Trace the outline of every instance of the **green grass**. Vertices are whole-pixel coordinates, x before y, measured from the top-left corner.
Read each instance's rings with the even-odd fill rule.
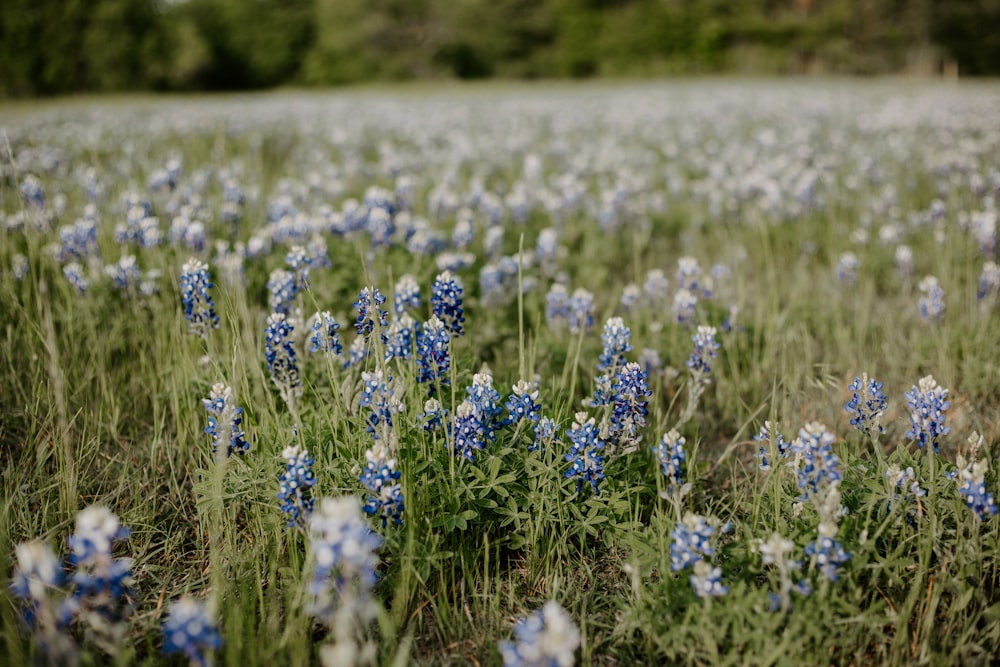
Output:
[[[190,250],[174,245],[119,249],[112,230],[125,216],[119,200],[174,155],[184,157],[183,188],[200,167],[212,176],[202,190],[210,238],[245,241],[265,224],[267,203],[289,180],[297,207],[310,213],[363,194],[368,185],[394,186],[378,161],[388,143],[417,178],[416,214],[428,217],[427,194],[451,173],[463,194],[474,176],[495,190],[521,179],[525,152],[541,155],[546,178],[570,170],[564,141],[590,161],[581,178],[592,200],[624,170],[634,174],[637,214],[614,233],[601,232],[593,213],[581,208],[555,224],[540,206],[504,236],[504,253],[533,248],[540,229],[556,224],[564,251],[554,269],[595,294],[595,327],[579,337],[546,326],[545,295],[554,275],[528,265],[521,274],[539,287],[496,307],[480,303],[481,227],[473,244],[476,264],[459,272],[466,286],[466,335],[453,339],[454,384],[438,394],[451,413],[485,364],[504,398],[516,380],[538,378],[541,411],[561,424],[556,445],[530,453],[531,430],[507,428],[473,462],[449,456],[445,433],[425,433],[419,419],[427,391],[411,362],[389,362],[405,410],[396,417],[397,455],[406,507],[403,526],[372,526],[383,537],[375,593],[380,612],[365,631],[377,646],[377,664],[500,664],[497,642],[511,637],[514,621],[554,598],[570,613],[582,635],[577,664],[990,664],[1000,650],[1000,519],[976,520],[946,475],[973,429],[984,435],[987,461],[1000,442],[1000,317],[995,303],[976,303],[982,258],[975,238],[958,224],[959,212],[986,208],[961,170],[939,173],[926,166],[935,152],[955,143],[975,174],[998,168],[996,131],[973,112],[998,96],[993,88],[953,91],[964,124],[948,130],[906,89],[879,93],[868,86],[832,85],[829,115],[782,117],[754,109],[771,95],[796,94],[773,84],[741,88],[749,103],[729,115],[699,116],[729,84],[700,84],[667,91],[646,87],[624,93],[678,105],[646,122],[613,97],[623,89],[571,88],[527,107],[515,120],[489,108],[490,90],[456,101],[455,121],[439,124],[432,115],[450,107],[448,93],[361,95],[305,99],[277,97],[173,101],[151,122],[125,103],[10,122],[0,187],[0,207],[8,221],[25,210],[16,189],[27,172],[40,176],[48,196],[66,195],[65,210],[47,230],[0,228],[0,499],[0,573],[12,574],[16,544],[41,538],[63,557],[79,509],[106,504],[133,532],[114,552],[134,559],[134,581],[121,664],[181,664],[159,654],[168,603],[186,593],[211,602],[225,641],[216,658],[221,665],[316,664],[328,634],[305,610],[309,539],[286,525],[276,497],[284,447],[300,443],[315,457],[315,497],[365,494],[357,478],[372,442],[359,401],[363,369],[300,353],[304,392],[291,410],[273,387],[263,360],[268,274],[284,264],[285,245],[245,263],[246,286],[224,278],[210,249],[200,255],[210,262],[221,326],[204,340],[188,335],[177,284]],[[631,327],[634,353],[652,347],[675,372],[652,378],[648,420],[638,451],[609,457],[599,496],[565,478],[566,429],[593,389],[603,321],[616,313]],[[817,509],[798,508],[794,473],[783,465],[759,472],[752,437],[767,418],[791,441],[806,422],[821,421],[836,435],[845,508],[837,538],[851,555],[836,581],[827,581],[801,550],[816,539]],[[624,313],[618,301],[625,285],[660,267],[675,287],[680,256],[729,265],[731,273],[698,308],[698,321],[718,326],[737,305],[736,329],[722,333],[711,381],[690,419],[677,426],[689,397],[692,329],[673,322],[668,305]],[[389,295],[398,276],[411,272],[422,288],[424,321],[436,266],[400,246],[371,252],[367,236],[326,236],[332,268],[313,268],[310,288],[297,298],[306,317],[325,308],[335,313],[347,349],[358,288],[373,283]],[[670,542],[680,512],[668,499],[651,448],[675,425],[687,441],[685,509],[729,523],[713,558],[730,593],[706,602],[695,595],[686,572],[671,572]],[[86,202],[78,174],[92,166],[102,181],[97,239],[104,265],[133,252],[143,270],[163,270],[157,296],[128,296],[97,275],[86,295],[77,294],[46,246],[58,240],[55,230],[81,216]],[[820,186],[825,204],[793,214],[770,212],[750,198],[720,213],[699,183],[720,187],[754,164],[788,155],[810,146],[830,182]],[[950,390],[949,433],[938,456],[913,446],[903,393],[929,373]],[[202,402],[217,381],[233,386],[252,448],[246,457],[214,460]],[[776,531],[792,540],[814,592],[791,598],[792,609],[768,611],[781,578],[752,547]],[[849,426],[847,384],[864,372],[882,382],[889,399],[884,433],[871,440]],[[911,278],[896,273],[892,245],[878,242],[879,226],[926,210],[939,186],[948,211],[935,240],[931,224],[902,225],[917,266]],[[43,656],[19,617],[24,605],[5,587],[0,595],[2,653],[14,665]],[[215,173],[234,168],[244,189],[256,188],[237,227],[216,219],[222,195]],[[883,473],[892,464],[913,468],[924,495],[919,518],[893,499]],[[874,114],[895,92],[918,109],[877,131],[859,126],[854,105]],[[918,281],[936,274],[945,290],[946,317],[923,323],[917,313]],[[857,285],[843,287],[834,277],[837,258],[849,249],[861,259]],[[79,622],[72,629],[86,665],[110,661]],[[562,96],[589,112],[560,127]],[[846,188],[868,157],[883,175]],[[749,149],[760,130],[778,131],[774,149]],[[503,88],[494,99],[501,112],[516,107],[517,89]],[[168,194],[149,195],[166,235]],[[849,234],[875,215],[867,245],[852,243]],[[43,172],[39,150],[58,148],[61,163]],[[478,148],[453,160],[446,156],[458,137]],[[26,256],[30,272],[18,281],[11,270],[16,253]],[[894,186],[898,211],[886,213],[877,202]],[[594,151],[600,142],[622,153],[607,163]],[[508,132],[522,132],[526,147],[504,146]],[[727,178],[711,177],[709,157],[723,165]],[[647,203],[653,192],[668,198],[662,210]],[[995,466],[985,482],[997,494]],[[437,225],[450,235],[453,217]]]

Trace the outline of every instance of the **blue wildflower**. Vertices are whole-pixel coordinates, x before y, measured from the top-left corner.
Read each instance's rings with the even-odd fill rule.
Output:
[[[433,314],[416,335],[416,341],[418,368],[417,383],[430,383],[428,391],[432,396],[436,390],[435,383],[439,382],[443,385],[450,385],[450,336],[443,322]]]
[[[569,297],[565,285],[558,283],[553,283],[548,292],[546,298],[546,319],[548,326],[552,329],[557,331],[569,321],[569,306],[568,308]]]
[[[372,410],[367,419],[368,426],[367,430],[377,439],[384,438],[393,427],[393,415],[398,413],[403,409],[403,405],[395,396],[395,390],[392,376],[377,368],[374,372],[362,372],[362,379],[363,384],[359,403],[361,407],[367,407]]]
[[[514,425],[526,420],[534,424],[540,420],[540,406],[537,402],[538,392],[536,386],[525,381],[521,380],[512,387],[512,393],[508,398],[504,406],[508,412],[503,425]]]
[[[90,282],[84,274],[82,266],[77,262],[70,262],[63,267],[63,272],[64,276],[77,291],[81,294],[85,293],[90,288]]]
[[[104,506],[89,506],[76,515],[76,531],[67,539],[71,552],[69,561],[76,568],[70,578],[74,588],[71,602],[75,613],[87,616],[94,613],[102,620],[98,623],[116,625],[122,621],[123,612],[127,604],[127,597],[132,593],[132,558],[113,558],[112,546],[117,541],[126,539],[130,533],[129,529],[121,525],[117,516]]]
[[[831,485],[839,484],[843,476],[839,468],[840,460],[831,449],[835,438],[822,423],[811,422],[799,431],[798,437],[789,446],[790,453],[795,456],[797,473],[797,486],[803,492],[799,500],[804,501],[818,494]]]
[[[994,297],[1000,293],[1000,265],[992,261],[985,261],[979,280],[979,285],[977,293],[977,299],[981,302],[988,297]]]
[[[919,283],[918,288],[923,295],[918,299],[918,309],[921,319],[925,321],[937,321],[943,318],[945,309],[944,298],[944,291],[940,286],[936,277],[932,276],[927,276]]]
[[[581,642],[581,635],[568,614],[554,601],[548,601],[543,608],[526,617],[518,620],[514,627],[514,641],[500,641],[499,647],[504,667],[571,667],[574,663],[574,655]]]
[[[950,432],[950,428],[945,425],[945,412],[950,408],[950,403],[946,399],[949,390],[939,387],[933,376],[929,375],[919,380],[918,385],[911,388],[910,392],[904,393],[910,413],[911,429],[905,433],[905,437],[916,439],[919,449],[928,444],[932,445],[935,453],[939,452],[940,438]]]
[[[402,474],[395,469],[396,463],[395,459],[385,458],[383,447],[369,449],[366,453],[366,465],[360,477],[360,481],[368,491],[369,495],[363,508],[364,512],[381,520],[383,528],[390,521],[396,524],[402,524],[402,516],[404,509],[404,501],[401,484],[396,483]]]
[[[722,584],[722,570],[718,567],[712,567],[706,560],[699,560],[694,564],[693,573],[689,578],[690,583],[699,597],[705,598],[722,596],[728,593],[729,588]]]
[[[285,469],[279,479],[279,491],[276,497],[281,503],[281,511],[288,515],[287,523],[289,527],[304,527],[313,510],[314,501],[311,497],[310,489],[314,486],[316,481],[312,468],[314,461],[309,455],[307,450],[298,446],[290,446],[283,449],[282,456],[286,463]]]
[[[421,303],[421,298],[419,286],[413,275],[405,274],[396,283],[393,296],[393,310],[396,317],[400,317],[409,309],[415,309],[420,307]]]
[[[208,291],[213,287],[207,265],[193,257],[183,266],[180,281],[180,286],[185,318],[188,322],[189,333],[206,338],[210,329],[219,327],[219,318],[215,310],[214,303]]]
[[[892,493],[891,499],[887,505],[890,511],[894,504],[905,507],[912,499],[918,504],[915,513],[917,517],[922,516],[923,510],[919,499],[926,495],[926,491],[920,487],[915,477],[915,470],[911,467],[902,470],[897,464],[892,464],[887,468],[885,475]]]
[[[756,456],[759,461],[759,469],[766,472],[772,468],[768,457],[771,452],[775,452],[780,460],[788,457],[789,453],[789,444],[784,439],[781,433],[775,431],[775,425],[770,421],[765,421],[758,433],[754,435],[753,440],[760,443],[759,452]]]
[[[595,494],[599,494],[599,483],[605,476],[603,470],[604,458],[602,453],[606,444],[600,438],[600,433],[593,417],[588,419],[586,413],[580,412],[575,415],[575,420],[571,428],[565,432],[571,442],[571,450],[564,456],[565,460],[571,464],[570,469],[563,474],[568,478],[576,478],[576,492],[581,493],[584,483],[589,482]]]
[[[708,522],[704,517],[688,512],[671,532],[671,571],[677,572],[692,566],[703,559],[712,557],[716,554],[712,543],[712,539],[717,530],[716,526]]]
[[[481,435],[487,445],[496,441],[496,430],[505,424],[501,417],[502,409],[500,404],[501,396],[493,386],[493,377],[487,372],[474,374],[472,384],[466,388],[468,400],[474,407],[478,424],[481,431]]]
[[[297,395],[301,392],[301,381],[297,364],[297,356],[293,345],[292,334],[293,328],[283,313],[272,313],[268,318],[265,330],[265,359],[271,375],[272,380],[279,389],[286,401]]]
[[[387,342],[388,312],[380,307],[385,303],[386,297],[375,287],[365,287],[360,290],[358,300],[352,304],[358,314],[354,325],[358,336],[363,338],[367,344],[368,339],[378,326],[383,345]]]
[[[163,624],[164,643],[163,654],[181,654],[193,665],[204,667],[210,663],[205,651],[218,650],[222,645],[222,639],[215,620],[205,604],[199,602],[193,598],[185,596],[170,605],[167,617]]]
[[[684,447],[686,440],[674,429],[664,435],[660,443],[653,448],[654,456],[660,465],[661,471],[666,479],[668,488],[681,488],[684,484],[684,466],[686,459],[686,455]]]
[[[852,252],[845,252],[840,255],[837,267],[837,276],[840,283],[846,286],[854,286],[857,281],[857,275],[860,264],[857,256]]]
[[[685,324],[691,321],[695,317],[698,300],[697,296],[692,292],[685,288],[680,288],[674,293],[673,306],[673,313],[677,322],[681,324]]]
[[[301,246],[293,246],[285,257],[285,261],[289,268],[295,275],[296,291],[308,289],[309,285],[310,269],[312,263],[312,259],[308,254],[305,248]]]
[[[880,420],[886,409],[887,399],[882,390],[882,384],[864,374],[861,378],[856,377],[853,382],[848,388],[852,393],[852,400],[844,407],[852,416],[850,423],[861,432],[869,435],[884,432],[883,428],[880,424]]]
[[[983,438],[974,433],[970,440],[972,448],[968,462],[961,453],[956,458],[958,469],[953,475],[959,487],[959,493],[968,508],[972,510],[978,520],[986,520],[989,516],[998,514],[998,507],[994,499],[994,495],[986,490],[985,475],[989,468],[988,459],[977,459],[977,453]]]
[[[631,332],[629,328],[625,326],[623,319],[619,317],[612,317],[607,320],[601,337],[603,344],[603,350],[597,367],[599,372],[605,372],[609,371],[614,373],[626,364],[625,354],[633,350],[630,342]]]
[[[27,604],[24,614],[25,623],[36,639],[39,646],[52,664],[75,665],[78,661],[78,649],[68,629],[77,605],[71,601],[67,604],[60,604],[52,592],[64,583],[65,576],[62,563],[47,544],[39,541],[20,543],[15,549],[16,563],[10,588],[12,593]]]
[[[386,350],[386,362],[393,358],[404,360],[412,359],[414,354],[414,335],[418,325],[409,314],[405,313],[390,325]]]
[[[534,443],[528,446],[528,451],[544,451],[546,446],[555,442],[558,435],[558,426],[554,419],[546,416],[542,416],[534,427]]]
[[[842,545],[831,536],[825,536],[821,535],[816,541],[806,546],[805,554],[811,557],[823,575],[832,581],[837,581],[840,567],[849,560],[849,555]]]
[[[702,325],[698,327],[696,333],[691,337],[695,344],[695,348],[686,364],[693,373],[700,375],[706,375],[711,372],[710,359],[716,358],[716,352],[720,346],[715,340],[716,328]]]
[[[464,319],[462,303],[463,299],[463,287],[459,278],[447,270],[437,276],[432,287],[431,303],[433,315],[439,318],[450,332],[456,335],[462,335]]]
[[[575,334],[590,329],[594,323],[594,312],[595,308],[592,294],[588,291],[582,288],[578,288],[569,299],[566,306],[568,311],[569,331]]]
[[[210,398],[203,400],[203,404],[209,415],[209,423],[205,430],[213,439],[213,453],[217,455],[220,451],[224,451],[227,457],[234,453],[242,455],[249,451],[250,445],[245,439],[245,432],[241,429],[243,408],[235,404],[232,388],[222,383],[218,383],[212,386]],[[224,444],[225,450],[219,447]]]
[[[272,312],[288,315],[298,293],[298,285],[295,273],[282,269],[276,269],[271,272],[267,286],[269,293],[269,305]]]
[[[641,440],[640,430],[645,426],[648,413],[648,399],[651,395],[648,385],[646,372],[636,362],[630,362],[620,369],[612,389],[612,412],[609,438],[615,440],[619,445],[629,447],[636,446]]]
[[[328,310],[314,314],[310,321],[310,334],[308,352],[313,353],[322,353],[340,357],[343,349],[339,333],[340,325]]]
[[[419,418],[423,423],[423,430],[429,432],[437,430],[443,427],[443,420],[447,415],[448,411],[443,408],[438,400],[434,398],[430,398],[425,401],[424,409]]]

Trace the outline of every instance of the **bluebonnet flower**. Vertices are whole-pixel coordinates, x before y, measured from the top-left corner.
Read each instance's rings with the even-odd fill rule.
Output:
[[[558,231],[551,227],[540,230],[536,243],[536,256],[539,263],[544,266],[553,264],[558,257],[559,249],[558,241],[559,241]]]
[[[605,476],[603,470],[604,457],[602,453],[606,444],[600,438],[600,433],[593,417],[588,419],[585,412],[578,412],[575,416],[575,420],[571,428],[565,432],[571,442],[571,449],[563,458],[572,465],[564,474],[566,478],[575,478],[577,494],[582,491],[584,483],[589,482],[595,494],[599,494],[599,483]]]
[[[362,372],[362,379],[363,386],[360,397],[360,407],[371,407],[371,414],[367,417],[368,431],[377,439],[386,437],[393,426],[392,414],[397,414],[403,409],[403,405],[395,396],[395,390],[392,376],[377,368],[374,372]]]
[[[381,307],[387,299],[376,287],[365,287],[360,290],[358,300],[352,304],[358,314],[354,325],[358,336],[363,338],[365,343],[378,326],[383,344],[387,343],[388,312]]]
[[[690,322],[695,316],[698,299],[696,295],[686,288],[680,288],[675,292],[673,302],[673,313],[677,322],[682,324]]]
[[[322,497],[317,510],[311,516],[308,523],[310,560],[313,564],[313,573],[308,588],[310,596],[309,612],[329,627],[333,635],[334,645],[354,644],[361,628],[374,616],[375,608],[371,590],[376,580],[377,557],[375,553],[383,540],[370,528],[364,518],[357,499],[351,495],[338,498]]]
[[[85,217],[76,221],[71,225],[63,225],[58,232],[60,244],[57,255],[57,260],[63,262],[73,259],[84,260],[90,257],[96,257],[100,255],[96,237],[97,225],[95,220]]]
[[[594,323],[594,312],[595,308],[592,294],[588,291],[582,288],[578,288],[572,295],[567,303],[569,331],[575,334],[590,329]]]
[[[845,405],[845,410],[852,415],[850,423],[861,432],[870,435],[885,432],[880,422],[886,408],[887,400],[882,390],[882,384],[864,374],[861,378],[856,377],[853,382],[848,388],[852,393],[852,400]]]
[[[840,460],[832,450],[835,435],[826,430],[825,425],[817,422],[809,422],[800,430],[798,436],[789,446],[789,451],[794,457],[797,474],[797,485],[802,493],[799,500],[804,501],[821,493],[823,489],[839,483],[842,478],[842,474],[839,468]]]
[[[994,495],[986,490],[985,475],[989,468],[988,458],[978,459],[977,454],[983,440],[982,436],[974,433],[969,439],[971,445],[971,449],[968,462],[960,452],[956,458],[957,470],[952,476],[958,485],[960,494],[967,507],[973,511],[978,520],[986,520],[989,516],[998,514],[998,507],[994,499]]]
[[[390,520],[396,524],[402,524],[402,516],[404,509],[404,501],[401,484],[396,483],[402,474],[396,468],[396,460],[385,456],[385,448],[380,446],[366,451],[366,465],[360,477],[360,481],[368,491],[369,495],[363,508],[364,512],[381,520],[383,528]]]
[[[181,270],[181,302],[184,306],[184,318],[188,323],[188,332],[206,339],[210,330],[219,328],[219,317],[215,311],[215,304],[208,292],[213,286],[211,278],[208,273],[208,265],[193,257],[186,262]]]
[[[76,568],[70,578],[74,587],[69,609],[62,613],[70,613],[84,620],[112,651],[118,648],[127,629],[123,621],[124,612],[128,606],[127,598],[132,593],[132,558],[113,558],[112,546],[117,541],[126,539],[131,531],[121,525],[117,516],[104,506],[89,506],[77,514],[75,532],[67,539],[71,552],[69,561]]]
[[[421,304],[421,298],[419,286],[413,275],[405,274],[396,282],[393,298],[393,310],[396,317],[400,317],[409,309],[419,308]]]
[[[474,406],[476,417],[482,437],[487,445],[496,441],[496,430],[505,424],[502,418],[501,396],[493,386],[493,378],[488,372],[474,373],[472,384],[466,388],[469,402]]]
[[[282,269],[276,269],[271,272],[267,285],[269,292],[269,304],[271,311],[275,313],[288,314],[298,293],[298,286],[295,273]]]
[[[285,257],[285,261],[291,271],[294,272],[295,278],[296,291],[308,289],[309,285],[310,269],[312,263],[312,259],[308,254],[304,247],[296,245],[292,247]]]
[[[446,329],[456,335],[462,335],[464,319],[462,303],[463,297],[463,287],[459,278],[447,270],[437,276],[432,287],[431,303],[433,315],[439,318],[444,324]]]
[[[537,402],[538,392],[536,385],[530,384],[526,381],[520,379],[512,388],[512,393],[508,398],[504,406],[509,413],[504,421],[504,425],[513,425],[525,420],[534,424],[540,420],[540,406]]]
[[[685,289],[695,295],[700,289],[701,269],[698,261],[695,257],[683,256],[678,259],[676,277],[678,284],[678,289]]]
[[[776,453],[779,459],[787,458],[789,454],[789,444],[784,439],[781,433],[775,431],[775,424],[770,421],[765,421],[759,431],[753,438],[754,441],[761,443],[757,457],[759,461],[759,469],[766,472],[772,468],[768,457],[772,451]]]
[[[696,593],[700,597],[705,598],[722,596],[728,593],[728,587],[724,586],[721,581],[722,577],[722,570],[718,567],[712,567],[706,560],[699,560],[694,564],[693,573],[689,578],[690,582]]]
[[[630,283],[623,288],[623,292],[619,302],[626,311],[630,311],[642,305],[643,305],[643,292],[641,288],[634,283]]]
[[[666,479],[668,488],[680,488],[684,486],[684,466],[686,459],[686,455],[684,447],[686,440],[674,429],[665,434],[659,444],[653,448],[654,455],[661,468],[662,473]]]
[[[293,345],[292,334],[293,328],[284,314],[280,313],[272,313],[268,318],[265,330],[265,359],[273,381],[286,401],[301,393],[301,380],[297,363],[297,356]]]
[[[711,372],[710,359],[714,359],[719,346],[715,339],[716,328],[702,325],[697,328],[696,333],[692,336],[692,340],[695,344],[695,348],[686,364],[691,371],[698,375],[706,375]]]
[[[312,468],[314,459],[308,455],[308,450],[297,445],[287,447],[281,452],[286,464],[285,469],[279,479],[279,491],[276,497],[281,503],[281,511],[288,515],[287,523],[289,527],[304,527],[313,510],[314,504],[310,490],[315,484],[316,480]]]
[[[19,188],[22,200],[26,207],[38,209],[45,209],[46,201],[44,189],[39,179],[31,174],[29,174],[22,180]]]
[[[439,382],[443,385],[450,385],[450,336],[443,322],[433,314],[416,335],[416,341],[418,368],[417,383],[430,383],[428,391],[432,396],[436,390],[435,383]]]
[[[396,229],[391,212],[382,206],[375,206],[369,210],[365,225],[370,237],[372,248],[378,248],[388,246]]]
[[[625,354],[633,350],[630,343],[631,331],[624,323],[623,319],[619,317],[612,317],[607,320],[601,337],[603,344],[603,350],[597,367],[599,372],[616,372],[626,364]]]
[[[677,572],[692,566],[703,559],[714,557],[715,551],[712,543],[712,539],[718,529],[704,517],[687,512],[681,521],[677,523],[671,533],[671,571]]]
[[[63,268],[63,273],[65,277],[77,290],[80,295],[84,293],[90,288],[90,281],[85,277],[82,266],[77,262],[73,262],[66,264]]]
[[[977,293],[977,299],[981,302],[988,297],[993,297],[1000,293],[1000,265],[992,261],[985,261],[979,280],[979,285]]]
[[[10,588],[12,593],[28,605],[24,612],[25,623],[52,664],[76,665],[79,661],[77,646],[69,631],[69,626],[76,604],[60,604],[53,592],[64,583],[63,565],[47,544],[39,541],[20,543],[15,549],[16,563]]]
[[[763,565],[772,567],[778,572],[780,593],[772,597],[773,610],[791,608],[790,593],[794,591],[804,594],[808,594],[810,589],[805,579],[797,584],[792,584],[791,572],[801,569],[801,562],[790,558],[796,544],[775,531],[768,540],[757,539],[752,548],[760,554]]]
[[[945,309],[944,298],[944,291],[939,285],[937,278],[933,276],[927,276],[919,283],[918,288],[923,295],[918,299],[918,308],[921,319],[925,321],[938,321],[943,317]]]
[[[932,445],[935,453],[939,452],[940,438],[950,432],[950,428],[945,425],[945,412],[950,408],[950,403],[946,400],[948,389],[941,388],[932,376],[928,375],[918,381],[918,386],[912,387],[910,392],[904,393],[910,413],[911,429],[905,433],[905,437],[916,439],[919,449],[928,444]]]
[[[904,471],[898,464],[892,464],[886,469],[885,476],[891,490],[892,495],[888,505],[889,511],[894,505],[905,506],[910,502],[911,498],[917,503],[916,514],[920,518],[924,513],[919,499],[926,495],[926,491],[920,487],[912,467],[907,467]]]
[[[369,351],[364,336],[357,336],[353,339],[348,351],[347,360],[343,363],[344,368],[358,367],[369,355]]]
[[[136,256],[132,255],[123,255],[116,264],[105,266],[104,271],[105,275],[111,280],[113,285],[120,290],[131,293],[136,291],[142,279],[142,273],[137,264]]]
[[[209,423],[205,430],[213,439],[213,453],[217,455],[223,450],[227,457],[234,453],[242,455],[249,451],[250,445],[245,438],[245,433],[241,429],[243,408],[235,404],[232,388],[222,383],[218,383],[212,386],[210,398],[203,400],[203,404],[209,415]],[[225,449],[220,448],[224,443]]]
[[[860,264],[857,256],[852,252],[846,252],[841,254],[838,261],[836,273],[839,281],[842,285],[851,286],[855,285],[857,281],[857,275]]]
[[[221,649],[222,641],[216,622],[206,605],[189,596],[184,596],[170,605],[167,617],[163,624],[164,643],[163,654],[182,654],[193,666],[204,667],[210,663],[206,652]]]
[[[482,433],[475,406],[469,399],[466,399],[456,408],[452,426],[453,447],[456,454],[460,454],[470,461],[474,461],[474,450],[484,448],[486,443]]]
[[[557,332],[560,329],[569,322],[569,298],[566,286],[560,283],[553,283],[548,292],[546,298],[546,320],[549,327]]]
[[[816,541],[806,546],[805,554],[811,557],[823,575],[833,582],[838,580],[840,567],[849,560],[849,555],[841,544],[831,536],[821,536]]]
[[[608,438],[625,447],[635,447],[641,440],[640,430],[645,426],[648,413],[648,399],[651,395],[648,385],[646,372],[635,362],[630,362],[619,370],[612,389],[612,403],[613,407]]]
[[[437,430],[443,427],[443,420],[447,415],[448,411],[443,408],[438,400],[434,398],[430,398],[425,401],[424,409],[419,418],[423,423],[423,427],[424,431],[429,432]]]
[[[386,361],[394,358],[404,360],[413,359],[414,337],[415,331],[418,325],[410,315],[405,312],[389,326],[388,341],[386,348]]]
[[[514,641],[500,641],[499,647],[504,667],[571,667],[574,663],[574,655],[581,642],[581,636],[571,618],[556,601],[548,601],[542,609],[534,611],[530,616],[518,620],[514,627]]]
[[[655,269],[647,272],[646,280],[644,284],[643,289],[650,304],[655,305],[665,302],[668,294],[669,282],[661,269]]]
[[[466,250],[474,238],[475,233],[473,213],[469,208],[462,208],[458,212],[452,234],[452,245],[458,250],[462,251]]]
[[[543,415],[538,421],[533,428],[534,434],[534,442],[528,447],[528,451],[544,451],[546,446],[555,442],[558,434],[558,426],[552,418]]]
[[[340,325],[328,310],[314,314],[310,321],[310,334],[308,352],[313,353],[322,353],[340,357],[343,349],[339,333]]]

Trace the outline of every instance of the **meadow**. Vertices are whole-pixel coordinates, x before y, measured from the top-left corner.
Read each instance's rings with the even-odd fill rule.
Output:
[[[1000,268],[996,265],[1000,158],[1000,86],[886,81],[715,81],[673,83],[399,88],[247,96],[86,99],[0,108],[0,458],[3,470],[0,521],[0,661],[5,664],[434,665],[848,665],[995,664],[1000,657],[1000,525],[995,454],[1000,442]]]

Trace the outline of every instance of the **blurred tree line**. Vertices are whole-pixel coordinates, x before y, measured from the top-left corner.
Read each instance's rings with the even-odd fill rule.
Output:
[[[1000,0],[3,0],[0,4],[0,95],[14,96],[87,91],[245,89],[283,85],[322,85],[374,80],[507,77],[511,78],[680,75],[716,72],[778,73],[936,73],[945,62],[955,62],[963,75],[1000,75]]]

